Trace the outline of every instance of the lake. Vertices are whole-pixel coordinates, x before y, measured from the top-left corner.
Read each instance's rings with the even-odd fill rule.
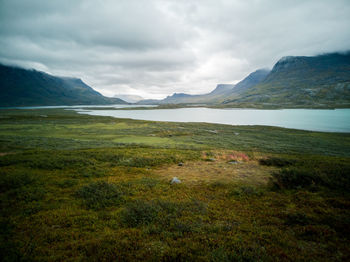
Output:
[[[65,109],[76,108],[115,108],[142,107],[155,107],[158,105],[131,105],[115,104],[111,104],[113,105],[107,104],[109,105],[75,105],[71,106],[67,105],[57,106],[29,106],[9,107],[0,107],[0,109],[52,109],[61,108]]]
[[[291,109],[271,110],[249,109],[223,109],[201,108],[182,108],[178,109],[163,109],[141,110],[104,110],[76,109],[79,113],[100,116],[110,116],[118,118],[128,118],[140,120],[165,121],[176,122],[202,122],[223,124],[236,125],[262,125],[314,131],[335,132],[350,132],[350,109],[321,110],[315,109]]]

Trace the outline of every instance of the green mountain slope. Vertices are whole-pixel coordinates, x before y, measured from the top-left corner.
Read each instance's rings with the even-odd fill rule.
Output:
[[[231,94],[240,94],[245,92],[256,85],[263,81],[267,76],[270,72],[270,70],[266,69],[260,69],[250,74],[245,78],[243,80],[236,84],[234,88],[232,89]]]
[[[279,60],[265,79],[261,82],[230,100],[226,100],[225,103],[241,103],[272,104],[290,106],[350,106],[350,53],[342,54],[334,53],[311,57],[285,57]]]
[[[181,93],[175,93],[172,95],[159,102],[161,104],[192,104],[201,103],[212,104],[221,102],[225,94],[229,93],[235,85],[227,84],[218,84],[215,89],[211,92],[206,94],[198,95],[192,95]]]
[[[235,85],[231,84],[218,84],[215,89],[211,92],[206,94],[200,95],[192,95],[181,93],[175,93],[162,100],[151,101],[154,104],[194,104],[198,103],[213,104],[217,104],[237,98],[241,94],[245,92],[262,81],[266,78],[270,71],[267,69],[259,69],[249,75],[241,81]],[[140,102],[145,104],[149,101],[145,100]]]
[[[126,102],[117,98],[109,98],[105,97],[84,83],[81,79],[62,77],[58,77],[34,70],[28,70],[20,68],[0,65],[0,106],[4,107],[9,106],[35,106],[58,105],[98,104],[125,104]]]

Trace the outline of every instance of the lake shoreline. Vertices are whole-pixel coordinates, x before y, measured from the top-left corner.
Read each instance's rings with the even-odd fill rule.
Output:
[[[350,109],[319,110],[313,109],[276,109],[272,110],[264,109],[223,109],[200,107],[195,107],[191,108],[184,108],[162,109],[152,108],[152,110],[136,110],[125,108],[121,108],[124,110],[84,108],[86,109],[72,109],[81,114],[86,114],[98,116],[109,116],[117,118],[123,118],[139,120],[171,122],[191,122],[195,123],[200,122],[216,124],[238,125],[236,126],[246,125],[253,126],[257,125],[266,126],[271,126],[308,131],[350,133],[350,124],[348,120],[350,117]]]

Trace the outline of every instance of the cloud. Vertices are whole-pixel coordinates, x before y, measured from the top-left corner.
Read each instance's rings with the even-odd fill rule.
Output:
[[[287,55],[314,55],[319,53],[348,50],[350,41],[350,2],[346,0],[317,0],[303,1],[251,0],[247,1],[221,0],[176,0],[123,0],[115,1],[79,0],[73,1],[65,0],[57,1],[35,0],[28,1],[16,0],[0,0],[0,62],[34,68],[55,74],[80,77],[94,88],[106,95],[121,93],[138,94],[148,98],[160,98],[174,92],[203,93],[211,91],[217,83],[235,83],[254,70],[263,67],[270,67],[281,57]]]

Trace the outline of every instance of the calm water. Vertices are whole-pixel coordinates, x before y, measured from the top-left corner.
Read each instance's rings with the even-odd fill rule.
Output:
[[[200,108],[183,108],[179,109],[164,109],[142,110],[83,110],[75,109],[80,113],[85,114],[105,116],[110,116],[120,118],[129,118],[141,120],[165,121],[178,122],[201,122],[225,124],[236,125],[264,125],[316,131],[339,132],[350,132],[350,109],[323,110],[305,109],[262,110],[252,109],[222,109]]]
[[[102,108],[106,107],[111,108],[118,108],[137,107],[156,107],[156,105],[126,105],[116,104],[114,105],[83,105],[65,106],[66,105],[60,106],[35,106],[17,107],[0,107],[0,109],[46,109],[65,108],[67,109],[74,108],[72,109],[77,108]]]

